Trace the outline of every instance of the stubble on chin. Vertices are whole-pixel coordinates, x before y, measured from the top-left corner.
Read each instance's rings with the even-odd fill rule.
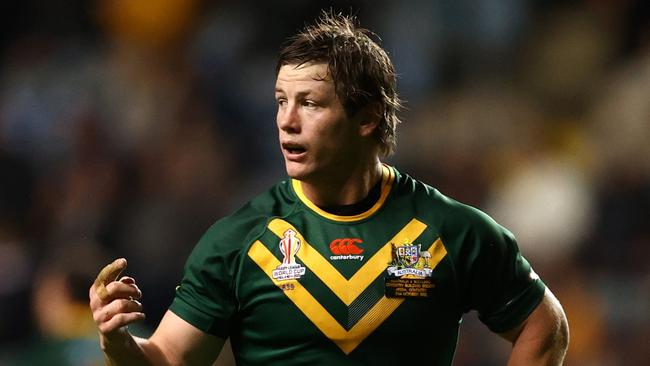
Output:
[[[288,176],[293,179],[299,180],[303,180],[307,178],[306,169],[302,166],[295,166],[298,164],[291,162],[285,162],[285,170]]]

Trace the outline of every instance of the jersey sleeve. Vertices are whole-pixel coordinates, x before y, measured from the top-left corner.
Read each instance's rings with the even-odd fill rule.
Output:
[[[513,234],[477,209],[464,234],[462,249],[459,256],[463,288],[461,290],[465,311],[477,310],[481,321],[493,332],[503,332],[511,329],[522,323],[541,301],[545,291],[545,285],[533,270],[527,260],[522,256]]]
[[[176,295],[169,309],[183,319],[197,328],[207,333],[224,338],[228,336],[236,306],[233,285],[236,258],[238,254],[236,250],[228,250],[227,246],[223,244],[224,240],[220,232],[223,226],[218,222],[209,229],[194,248],[185,265],[183,278],[180,284],[176,289]]]

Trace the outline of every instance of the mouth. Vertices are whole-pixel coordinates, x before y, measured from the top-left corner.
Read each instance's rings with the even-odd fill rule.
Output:
[[[303,156],[306,152],[306,148],[300,144],[287,142],[288,143],[282,143],[282,149],[286,157],[290,160],[294,160]]]

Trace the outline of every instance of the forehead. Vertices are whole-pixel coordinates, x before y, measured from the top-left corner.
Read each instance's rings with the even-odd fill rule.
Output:
[[[333,84],[329,74],[327,64],[321,63],[306,63],[308,64],[296,65],[291,64],[287,65],[283,65],[278,72],[276,83],[276,89],[281,89],[292,85],[315,86],[320,85]]]

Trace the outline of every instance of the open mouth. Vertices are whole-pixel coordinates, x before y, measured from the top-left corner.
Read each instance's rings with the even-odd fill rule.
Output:
[[[291,155],[299,155],[307,151],[306,150],[302,145],[291,143],[282,143],[282,148]]]

